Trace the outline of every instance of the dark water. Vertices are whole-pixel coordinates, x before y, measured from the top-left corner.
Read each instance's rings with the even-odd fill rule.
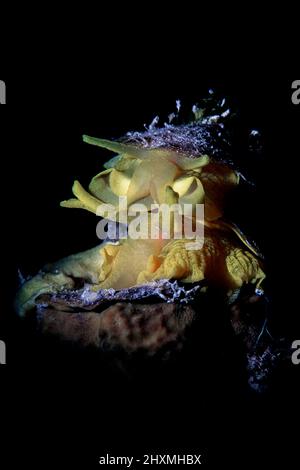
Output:
[[[27,92],[30,96],[30,108],[18,105],[24,91],[16,81],[8,82],[12,106],[1,110],[1,138],[6,144],[2,161],[2,236],[2,278],[1,338],[7,343],[7,365],[1,368],[1,426],[5,427],[4,439],[16,444],[14,452],[1,442],[1,450],[16,466],[24,463],[43,468],[43,461],[58,467],[71,468],[74,463],[82,463],[83,468],[97,468],[97,458],[107,452],[117,455],[176,452],[203,453],[205,462],[243,465],[253,462],[264,465],[296,456],[294,427],[297,423],[296,409],[299,390],[296,369],[283,372],[266,395],[259,397],[248,390],[239,348],[223,321],[212,311],[211,316],[198,323],[191,344],[179,360],[166,367],[150,363],[133,365],[133,373],[128,377],[91,352],[82,353],[71,347],[38,337],[29,324],[23,324],[14,315],[12,304],[17,284],[17,269],[28,275],[36,272],[46,263],[97,244],[95,229],[96,219],[91,214],[59,208],[59,201],[70,197],[73,180],[78,178],[85,186],[110,154],[81,143],[82,133],[106,138],[119,136],[130,130],[143,129],[158,114],[166,117],[173,109],[178,97],[188,109],[213,86],[239,110],[235,158],[248,177],[256,183],[256,189],[245,188],[247,202],[239,203],[235,214],[241,224],[258,243],[265,255],[268,274],[267,290],[271,300],[274,333],[300,340],[298,313],[298,254],[297,213],[298,177],[296,144],[300,111],[290,104],[290,80],[248,79],[205,79],[194,74],[190,81],[138,80],[123,83],[98,76],[72,84],[65,77],[52,88],[47,81],[28,80]],[[251,128],[261,129],[264,152],[260,156],[247,153],[244,139]]]

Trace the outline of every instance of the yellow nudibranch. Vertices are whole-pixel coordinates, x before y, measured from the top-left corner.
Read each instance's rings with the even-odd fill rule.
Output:
[[[192,156],[168,148],[151,148],[93,138],[84,136],[84,141],[110,150],[118,154],[104,165],[105,169],[92,179],[87,192],[77,180],[72,187],[75,198],[60,203],[63,207],[84,209],[96,214],[99,205],[110,204],[118,211],[119,196],[127,196],[128,210],[134,203],[143,203],[151,212],[151,204],[171,204],[175,201],[180,204],[204,204],[204,243],[200,249],[186,249],[191,240],[159,237],[155,239],[122,239],[116,242],[105,241],[93,249],[70,256],[52,265],[50,271],[41,272],[23,285],[17,294],[16,307],[21,316],[34,307],[36,299],[42,294],[76,289],[76,280],[80,279],[83,284],[96,292],[102,289],[122,289],[163,279],[178,280],[184,283],[195,283],[203,281],[205,285],[217,286],[229,295],[244,284],[251,283],[258,288],[265,277],[260,255],[236,225],[225,221],[223,217],[226,195],[239,184],[239,174],[226,163],[213,160],[206,155]]]
[[[99,274],[99,288],[112,288],[119,289],[160,279],[177,279],[187,283],[198,282],[205,279],[230,291],[246,283],[260,284],[265,277],[258,252],[235,225],[223,222],[223,214],[225,197],[229,191],[239,184],[239,174],[227,164],[211,160],[207,154],[192,158],[188,155],[173,150],[162,148],[147,148],[84,136],[86,142],[118,153],[104,165],[105,169],[91,180],[88,192],[84,189],[78,181],[74,182],[73,193],[76,198],[61,202],[62,207],[80,208],[96,213],[100,204],[112,204],[118,212],[119,196],[126,196],[129,209],[131,204],[142,203],[150,209],[151,204],[170,203],[170,190],[179,204],[204,204],[204,217],[205,233],[203,248],[196,250],[187,250],[187,244],[190,240],[181,239],[157,240],[121,240],[118,245],[107,242],[100,246],[102,264]]]

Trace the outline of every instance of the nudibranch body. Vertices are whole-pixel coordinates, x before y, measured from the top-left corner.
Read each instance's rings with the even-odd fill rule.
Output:
[[[202,283],[220,288],[229,295],[244,284],[251,283],[258,287],[265,277],[260,254],[235,224],[225,219],[226,197],[241,183],[238,171],[221,158],[222,150],[216,144],[220,129],[214,119],[206,120],[202,119],[183,126],[166,125],[159,129],[151,129],[143,133],[132,133],[120,141],[111,141],[85,136],[85,142],[110,150],[116,154],[104,165],[104,169],[92,179],[87,191],[78,181],[74,181],[73,190],[74,198],[62,202],[61,207],[78,208],[97,214],[100,206],[111,205],[118,214],[120,197],[127,197],[128,213],[134,204],[143,204],[150,215],[153,205],[168,204],[191,205],[204,204],[204,243],[200,249],[189,250],[186,245],[192,240],[159,237],[155,239],[124,239],[112,242],[106,241],[99,246],[86,252],[71,256],[53,265],[53,272],[41,273],[23,285],[18,295],[17,308],[22,316],[34,305],[39,295],[73,289],[78,279],[82,280],[82,285],[89,286],[96,292],[102,289],[124,289],[165,279],[180,281],[187,284]]]

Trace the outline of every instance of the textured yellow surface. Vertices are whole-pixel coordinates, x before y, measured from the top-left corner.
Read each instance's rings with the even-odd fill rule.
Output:
[[[149,211],[151,203],[180,204],[204,204],[205,212],[205,235],[204,246],[200,249],[188,250],[188,243],[194,240],[173,240],[171,231],[171,239],[162,241],[146,240],[125,240],[117,247],[111,248],[107,245],[100,249],[103,262],[99,278],[100,286],[104,288],[112,287],[119,288],[163,278],[176,279],[192,283],[205,279],[218,284],[229,290],[250,282],[259,284],[264,276],[257,253],[235,225],[223,222],[224,199],[227,193],[239,184],[239,175],[230,167],[222,162],[211,161],[207,155],[191,158],[171,150],[142,148],[127,144],[92,138],[85,136],[84,141],[119,153],[105,165],[107,169],[94,177],[89,186],[89,192],[85,191],[77,181],[74,185],[73,192],[77,200],[64,201],[60,204],[66,207],[80,207],[96,213],[97,204],[110,203],[118,209],[118,196],[127,196],[129,205],[138,202],[146,203]]]
[[[68,257],[54,264],[51,272],[39,274],[23,285],[18,294],[16,304],[20,316],[33,307],[37,297],[43,293],[76,288],[76,279],[96,289],[120,289],[161,279],[176,279],[186,283],[193,283],[203,281],[221,288],[229,295],[234,290],[249,282],[259,287],[265,276],[259,254],[238,227],[223,220],[224,204],[226,194],[239,184],[239,176],[232,168],[221,162],[210,161],[208,155],[200,155],[195,159],[171,150],[142,148],[115,142],[85,137],[85,141],[119,153],[104,165],[106,169],[95,176],[91,181],[87,192],[78,181],[74,181],[73,190],[74,198],[60,203],[64,207],[85,209],[95,214],[102,204],[111,204],[119,212],[119,196],[127,196],[129,207],[135,203],[144,203],[149,211],[152,203],[172,205],[188,203],[194,206],[204,203],[205,220],[193,222],[204,224],[204,243],[202,248],[190,249],[191,239],[173,239],[173,231],[167,240],[162,239],[161,232],[158,239],[124,239],[115,244],[107,242],[91,250]],[[195,219],[195,211],[191,215]],[[146,216],[150,218],[150,211]]]

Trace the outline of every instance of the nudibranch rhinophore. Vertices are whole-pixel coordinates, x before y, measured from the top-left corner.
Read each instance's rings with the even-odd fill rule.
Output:
[[[260,289],[265,276],[261,255],[255,245],[251,243],[237,225],[226,217],[226,205],[229,195],[240,186],[240,174],[223,154],[221,137],[223,126],[221,116],[206,116],[197,109],[193,121],[183,125],[166,124],[160,128],[153,126],[143,132],[129,133],[118,141],[113,141],[84,136],[83,140],[87,143],[112,151],[114,155],[104,166],[104,170],[93,177],[87,190],[77,181],[73,182],[73,198],[61,202],[61,207],[83,209],[98,215],[99,207],[111,205],[118,214],[120,197],[126,197],[128,212],[134,204],[143,204],[151,214],[153,205],[190,204],[194,210],[198,204],[204,204],[204,219],[193,221],[204,225],[204,241],[199,249],[189,249],[187,244],[194,240],[161,237],[142,239],[127,238],[116,240],[105,240],[100,245],[81,253],[69,256],[47,267],[22,285],[16,297],[16,308],[20,317],[38,311],[43,330],[85,344],[94,344],[101,348],[101,332],[110,338],[111,343],[121,346],[127,351],[133,351],[140,348],[154,352],[163,345],[183,337],[186,325],[190,324],[197,311],[195,302],[210,289],[217,289],[228,300],[245,285],[253,285],[253,291]],[[191,217],[197,219],[196,211],[192,210]],[[163,327],[167,321],[168,328]]]

